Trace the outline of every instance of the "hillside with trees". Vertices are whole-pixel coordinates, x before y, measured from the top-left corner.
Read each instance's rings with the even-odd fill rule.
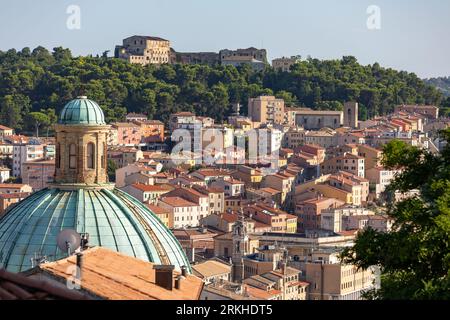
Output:
[[[73,57],[70,50],[58,47],[51,52],[41,46],[32,50],[26,47],[20,51],[12,49],[5,52],[0,51],[0,123],[18,130],[46,132],[64,105],[71,99],[79,95],[85,95],[101,104],[108,121],[122,120],[127,112],[146,113],[149,118],[167,121],[170,114],[182,110],[213,117],[218,121],[224,120],[232,111],[232,104],[240,101],[246,113],[247,98],[269,94],[285,99],[287,105],[310,107],[316,109],[341,109],[344,101],[355,100],[360,103],[360,115],[363,119],[392,111],[396,104],[428,104],[441,105],[442,93],[433,86],[428,85],[414,74],[381,67],[378,63],[366,66],[360,65],[354,57],[348,56],[338,60],[321,60],[308,58],[295,65],[290,73],[274,71],[270,66],[265,71],[255,73],[247,66],[236,68],[232,66],[184,65],[142,66],[103,56]]]
[[[440,90],[446,97],[450,97],[450,77],[437,77],[439,78],[435,78],[425,79],[425,82],[430,85],[434,86]]]

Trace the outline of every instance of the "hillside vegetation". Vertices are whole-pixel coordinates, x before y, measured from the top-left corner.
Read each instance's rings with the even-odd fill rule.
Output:
[[[127,112],[138,112],[147,114],[149,118],[167,121],[170,113],[182,110],[213,117],[218,121],[224,120],[232,111],[231,103],[241,102],[245,113],[248,97],[271,94],[284,98],[287,104],[311,107],[317,109],[341,109],[344,101],[357,100],[360,104],[362,119],[391,111],[395,105],[404,103],[409,104],[422,103],[440,105],[442,101],[442,93],[434,87],[427,84],[412,73],[383,68],[377,63],[366,66],[360,65],[354,57],[348,56],[338,60],[320,60],[308,58],[295,65],[290,73],[275,71],[268,66],[264,72],[255,73],[248,67],[193,65],[164,65],[160,67],[133,65],[121,60],[105,57],[73,57],[70,50],[59,47],[50,52],[41,46],[32,50],[25,48],[19,52],[13,49],[0,53],[0,123],[18,130],[33,130],[37,127],[49,126],[63,106],[71,99],[79,95],[86,95],[100,104],[109,122],[122,119]]]

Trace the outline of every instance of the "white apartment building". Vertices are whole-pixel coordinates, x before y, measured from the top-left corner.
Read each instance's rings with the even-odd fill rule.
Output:
[[[173,228],[177,229],[185,227],[193,227],[198,226],[200,221],[201,217],[200,213],[201,209],[200,205],[190,201],[188,201],[180,197],[162,197],[158,203],[158,206],[163,208],[169,211],[173,214]]]

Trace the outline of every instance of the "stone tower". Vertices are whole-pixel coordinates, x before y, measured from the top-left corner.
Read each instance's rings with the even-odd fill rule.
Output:
[[[55,182],[61,184],[104,184],[108,183],[107,169],[107,136],[110,126],[106,124],[103,113],[98,104],[84,96],[81,96],[76,99],[69,102],[62,111],[58,122],[55,126],[56,136],[56,159]]]
[[[354,128],[358,128],[358,103],[356,102],[346,102],[344,105],[344,126],[347,127]]]
[[[247,222],[241,210],[239,219],[235,222],[232,228],[232,242],[233,246],[232,255],[232,281],[237,283],[241,283],[244,278],[244,268],[243,257],[248,254],[249,248],[249,240],[247,228]]]

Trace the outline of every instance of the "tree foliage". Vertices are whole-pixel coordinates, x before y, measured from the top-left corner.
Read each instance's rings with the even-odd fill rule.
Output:
[[[434,155],[418,148],[409,146],[400,141],[394,140],[384,147],[383,165],[391,169],[403,168],[402,173],[397,175],[387,190],[391,193],[397,190],[404,193],[413,190],[418,190],[420,195],[390,204],[388,208],[388,215],[395,222],[392,231],[383,233],[370,229],[360,232],[354,246],[345,250],[342,255],[343,261],[364,268],[374,265],[380,266],[382,271],[381,280],[381,289],[370,293],[370,298],[385,299],[450,299],[450,135],[450,128],[441,133],[448,143],[442,154]]]
[[[366,66],[360,65],[354,57],[344,57],[340,60],[321,60],[308,58],[295,64],[289,73],[276,71],[270,68],[260,72],[253,72],[249,66],[235,67],[231,66],[186,65],[140,66],[117,59],[103,57],[73,57],[70,50],[59,47],[50,52],[41,46],[33,50],[26,48],[20,51],[12,49],[5,52],[0,51],[0,122],[19,130],[23,127],[24,117],[30,112],[39,112],[43,109],[53,109],[58,114],[67,101],[79,95],[86,95],[99,103],[104,110],[107,121],[121,120],[127,112],[147,113],[148,118],[167,121],[170,113],[185,110],[193,111],[199,115],[215,117],[218,121],[225,119],[232,111],[230,106],[239,101],[246,112],[248,98],[260,95],[273,95],[286,99],[286,104],[321,109],[329,108],[339,110],[345,101],[359,100],[363,117],[369,117],[391,111],[396,104],[409,103],[423,103],[440,105],[442,94],[433,87],[427,85],[414,74],[380,67],[377,63]]]

